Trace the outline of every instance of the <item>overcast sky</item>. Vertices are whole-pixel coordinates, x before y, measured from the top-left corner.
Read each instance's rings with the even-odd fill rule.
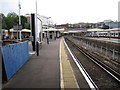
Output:
[[[71,23],[88,22],[100,22],[104,20],[110,19],[115,21],[118,20],[118,4],[119,0],[37,0],[38,6],[38,14],[49,17],[54,21],[54,23],[60,24]],[[10,12],[14,12],[18,14],[18,0],[0,0],[0,12],[4,13],[5,15]],[[24,15],[30,13],[34,13],[36,10],[36,0],[20,0],[21,4],[21,14]]]

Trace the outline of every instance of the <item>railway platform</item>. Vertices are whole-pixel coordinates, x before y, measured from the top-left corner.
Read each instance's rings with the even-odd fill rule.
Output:
[[[111,42],[116,43],[120,43],[120,39],[114,38],[88,38],[91,39],[103,41]]]
[[[32,55],[28,61],[23,66],[7,83],[3,84],[3,90],[11,89],[15,89],[15,90],[19,88],[35,88],[33,89],[40,88],[51,88],[55,89],[66,88],[79,88],[79,87],[75,78],[74,73],[73,71],[66,52],[63,40],[63,38],[59,39],[57,39],[49,42],[51,43],[47,44],[47,42],[43,42],[42,47],[39,52],[40,54],[39,56],[35,55]]]

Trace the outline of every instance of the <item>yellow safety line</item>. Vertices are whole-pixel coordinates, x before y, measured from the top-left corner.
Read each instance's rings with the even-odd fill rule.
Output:
[[[59,58],[60,56],[60,83],[61,81],[60,85],[63,90],[64,88],[64,84],[63,77],[62,66],[61,53],[61,48],[62,38],[60,41],[60,51],[59,49],[60,53],[59,56],[60,54]]]

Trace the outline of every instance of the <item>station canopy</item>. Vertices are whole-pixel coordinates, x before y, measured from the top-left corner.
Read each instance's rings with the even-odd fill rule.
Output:
[[[95,28],[94,29],[90,29],[86,30],[91,32],[94,31],[98,32],[96,31],[104,31],[104,29],[101,29]]]
[[[31,32],[31,30],[27,29],[22,29],[21,32]],[[10,28],[10,32],[17,32],[17,30],[11,29]],[[19,30],[18,29],[18,31],[19,31]]]
[[[78,33],[83,31],[77,31],[79,30],[75,31],[67,31],[70,33]]]
[[[52,28],[48,28],[50,29],[43,29],[43,31],[55,31],[64,32],[64,28],[60,29]]]

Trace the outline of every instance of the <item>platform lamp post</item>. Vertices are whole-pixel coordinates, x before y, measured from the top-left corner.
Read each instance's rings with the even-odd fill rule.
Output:
[[[36,0],[36,15],[35,15],[36,20],[35,20],[36,22],[35,23],[37,24],[35,26],[36,26],[36,33],[35,33],[36,34],[36,52],[37,52],[37,56],[39,56],[39,37],[38,37],[38,22],[37,21],[38,18],[41,21],[41,27],[42,27],[42,20],[38,17],[39,14],[37,14],[37,0]],[[41,35],[42,35],[42,31],[41,31]],[[41,42],[42,42],[42,38],[41,38]],[[41,29],[43,29],[41,28]],[[42,37],[42,36],[41,37]]]
[[[49,25],[50,23],[48,21],[51,17],[47,17],[47,18],[48,29],[47,33],[48,31],[47,36],[47,40],[49,44],[50,36],[49,29]]]
[[[20,11],[21,7],[20,0],[18,1],[19,13],[19,26],[21,26],[21,22]],[[21,42],[21,30],[19,34],[20,40]]]
[[[36,1],[36,13],[35,18],[36,18],[35,22],[35,26],[36,28],[35,32],[36,36],[35,34],[36,38],[35,40],[36,44],[36,52],[38,57],[39,55],[39,44],[37,35],[38,31],[37,24],[37,0]]]

